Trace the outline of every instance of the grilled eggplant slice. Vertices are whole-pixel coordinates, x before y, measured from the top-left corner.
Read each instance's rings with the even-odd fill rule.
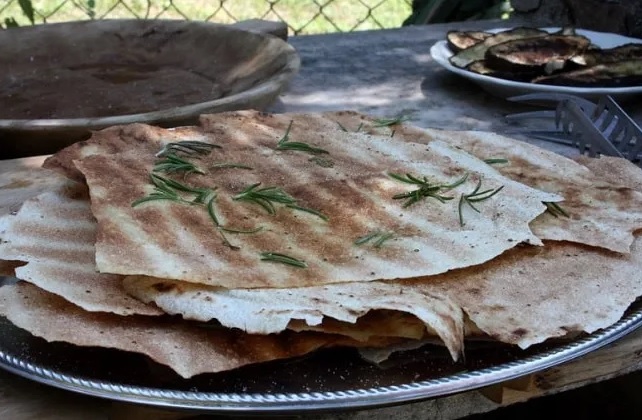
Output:
[[[542,76],[535,78],[532,82],[537,84],[541,84],[563,86],[588,87],[624,87],[637,86],[642,84],[642,60],[628,60],[614,63],[602,64],[582,69],[549,76]]]
[[[461,51],[450,57],[450,63],[457,67],[464,68],[473,62],[484,59],[487,50],[493,46],[508,41],[518,39],[523,39],[535,37],[543,37],[549,34],[545,31],[534,28],[519,27],[511,30],[501,32],[487,38],[483,41]]]
[[[624,61],[642,59],[642,44],[638,43],[631,43],[608,49],[591,49],[571,59],[574,63],[583,66],[594,66],[600,64],[606,64]]]
[[[483,41],[487,38],[494,35],[492,33],[480,31],[449,31],[447,34],[447,44],[451,51],[455,53],[470,47],[478,43]]]
[[[525,82],[530,82],[534,78],[540,74],[536,72],[514,72],[497,70],[488,66],[486,60],[478,60],[468,65],[465,69],[478,74],[509,80]]]
[[[542,37],[513,40],[498,44],[488,49],[485,55],[485,59],[489,67],[502,71],[511,72],[538,72],[549,74],[564,68],[565,63],[574,56],[585,53],[591,42],[588,38],[576,35],[550,35]]]

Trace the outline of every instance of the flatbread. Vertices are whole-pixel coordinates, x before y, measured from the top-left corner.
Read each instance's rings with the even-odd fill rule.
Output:
[[[593,158],[583,155],[574,158],[575,161],[585,166],[597,177],[605,182],[630,188],[638,191],[642,191],[642,170],[632,162],[626,159],[608,156],[602,156],[598,158]]]
[[[43,192],[54,189],[66,181],[64,177],[50,170],[39,168],[45,158],[37,157],[0,161],[0,219],[7,218],[19,210],[24,201],[36,196]],[[0,276],[13,276],[15,268],[25,264],[20,261],[9,261],[0,259]],[[0,232],[7,221],[0,220]],[[0,242],[3,237],[0,233]]]
[[[503,175],[537,189],[557,193],[567,199],[562,206],[572,217],[555,217],[548,213],[542,215],[531,227],[541,240],[570,241],[627,253],[633,240],[632,232],[642,227],[642,194],[633,193],[615,182],[604,182],[601,176],[567,158],[524,142],[491,133],[476,131],[452,131],[420,128],[407,123],[389,125],[383,125],[381,120],[352,111],[343,111],[309,114],[270,114],[253,111],[239,111],[200,116],[200,127],[193,128],[188,137],[198,138],[206,133],[216,136],[238,136],[242,138],[254,133],[278,138],[293,120],[292,135],[297,136],[302,133],[317,132],[320,138],[333,131],[347,131],[388,136],[401,141],[427,143],[439,139],[464,150],[481,159],[504,157],[511,164],[494,166]],[[111,153],[126,151],[128,142],[114,142],[108,140],[109,136],[98,132],[88,141],[72,146],[46,162],[45,166],[65,171],[76,177],[82,177],[73,167],[72,160],[81,158],[91,153]],[[136,127],[122,128],[117,130],[130,130],[128,135],[121,134],[122,138],[135,135],[140,139],[145,137],[140,135],[146,130],[152,143],[165,135],[174,136],[174,133],[157,129],[153,132],[141,125]]]
[[[443,341],[445,336],[419,313],[435,313],[435,300],[448,304],[449,312],[455,315],[459,307],[481,331],[496,340],[525,348],[548,339],[583,332],[591,333],[615,323],[642,292],[639,274],[642,269],[642,239],[635,239],[630,256],[570,243],[547,242],[544,247],[521,247],[511,250],[480,267],[471,267],[420,279],[385,282],[353,283],[285,290],[266,289],[238,290],[229,291],[163,281],[159,283],[143,278],[126,278],[126,290],[146,301],[152,301],[169,313],[186,313],[188,318],[200,316],[206,318],[213,315],[230,318],[236,316],[239,323],[246,319],[257,322],[281,318],[305,319],[313,325],[320,320],[312,315],[321,311],[334,318],[341,319],[337,313],[344,310],[350,313],[356,300],[370,296],[379,301],[368,304],[381,308],[389,301],[395,302],[395,310],[416,316],[436,330]],[[444,325],[448,325],[445,313],[437,318]],[[432,303],[429,299],[420,300],[418,296],[433,297]],[[456,317],[457,324],[463,323],[463,318]],[[450,331],[463,334],[463,328]],[[404,299],[408,303],[405,308],[400,304]],[[343,321],[350,322],[346,315]]]
[[[563,156],[527,143],[489,132],[425,129],[406,123],[383,126],[381,120],[351,111],[328,112],[321,114],[283,114],[277,115],[243,111],[235,113],[214,114],[201,116],[200,123],[205,131],[220,134],[230,132],[243,132],[249,125],[253,131],[283,130],[293,120],[293,130],[308,130],[326,133],[333,130],[357,131],[372,134],[393,136],[398,140],[425,144],[440,139],[481,159],[506,158],[510,164],[494,165],[498,171],[509,178],[541,190],[556,193],[566,198],[561,206],[570,214],[570,218],[553,216],[549,213],[542,214],[531,226],[535,234],[542,240],[568,241],[606,248],[617,252],[628,253],[633,239],[633,231],[642,228],[642,194],[630,190],[631,185],[622,184],[613,179],[605,182],[603,174],[597,173]],[[613,167],[616,172],[633,172],[640,169],[627,162]]]
[[[622,253],[628,253],[633,239],[633,233],[642,227],[642,193],[627,187],[607,182],[599,174],[595,174],[587,167],[555,153],[493,133],[479,132],[460,132],[455,135],[451,132],[442,132],[438,130],[426,130],[432,139],[448,139],[449,143],[459,147],[482,159],[505,157],[511,162],[507,165],[496,165],[497,170],[506,176],[530,186],[546,191],[559,193],[566,199],[561,205],[571,217],[555,217],[548,213],[543,214],[534,221],[531,226],[536,235],[543,240],[568,241],[599,247]]]
[[[187,139],[200,141],[206,136],[199,127],[182,127],[167,129],[145,124],[131,124],[127,125],[115,126],[94,132],[88,140],[77,142],[59,151],[45,160],[42,167],[49,170],[57,172],[70,179],[79,182],[84,182],[84,176],[78,171],[73,162],[92,155],[107,155],[119,153],[134,147],[148,150],[151,154],[156,153],[166,142],[178,141]]]
[[[344,345],[358,346],[362,344],[340,336],[312,333],[286,333],[278,335],[251,335],[227,329],[209,329],[170,319],[140,316],[122,317],[114,314],[85,311],[57,296],[46,292],[32,285],[22,282],[15,285],[0,287],[0,315],[7,317],[16,326],[50,342],[65,342],[81,346],[93,346],[116,349],[144,354],[159,363],[168,366],[181,376],[187,378],[203,373],[214,373],[233,369],[246,365],[300,356],[324,347]],[[365,344],[385,345],[391,342],[387,340]]]
[[[260,289],[232,290],[210,287],[184,282],[129,276],[124,283],[125,290],[145,302],[152,302],[169,314],[180,314],[186,319],[202,321],[218,320],[223,326],[238,328],[251,333],[269,334],[286,330],[292,320],[300,320],[311,326],[321,326],[324,317],[356,325],[358,319],[370,311],[384,309],[413,315],[430,330],[429,334],[438,336],[446,345],[454,359],[458,359],[463,349],[464,325],[463,312],[442,293],[425,293],[408,289],[394,282],[372,282],[365,284],[358,282],[328,285],[320,287],[285,289]],[[386,320],[369,335],[386,336],[394,335],[385,331],[387,326],[397,323]],[[394,337],[423,338],[423,334],[416,336],[418,325],[410,321],[411,334],[403,334],[400,330]],[[358,328],[367,329],[368,318],[364,318]],[[335,333],[338,327],[335,323]]]
[[[93,213],[99,225],[96,247],[96,266],[102,272],[167,278],[230,288],[274,287],[282,288],[355,281],[402,278],[441,273],[451,269],[483,263],[522,242],[541,244],[527,225],[545,210],[544,201],[559,201],[562,197],[536,190],[505,178],[484,162],[438,141],[425,145],[398,142],[389,138],[337,131],[317,141],[317,132],[291,141],[304,141],[329,151],[332,167],[314,164],[307,153],[274,150],[279,138],[257,134],[250,137],[218,135],[212,140],[224,147],[198,160],[199,167],[208,168],[216,162],[235,162],[253,167],[252,171],[238,169],[211,171],[205,175],[191,174],[180,181],[201,188],[217,188],[216,211],[222,224],[238,229],[264,228],[256,234],[228,236],[241,249],[233,249],[223,241],[210,216],[203,206],[191,206],[169,201],[158,201],[132,207],[132,203],[154,191],[148,176],[156,158],[144,148],[113,155],[93,155],[73,162],[86,178],[90,191]],[[389,173],[424,175],[438,183],[452,183],[469,173],[468,179],[449,194],[454,198],[473,191],[481,179],[484,189],[504,188],[489,200],[478,204],[479,213],[464,205],[465,226],[459,224],[457,199],[442,204],[435,199],[428,199],[406,208],[392,196],[417,188],[390,178]],[[327,222],[314,215],[282,207],[272,216],[257,204],[234,201],[230,198],[254,183],[279,187],[297,199],[298,205],[318,211],[330,217]],[[354,246],[355,239],[376,231],[392,232],[395,238],[379,249]],[[263,251],[287,254],[307,263],[308,269],[294,269],[290,266],[259,261]]]
[[[36,196],[43,192],[54,189],[64,181],[63,177],[51,170],[40,168],[44,158],[39,157],[0,161],[0,217],[14,213],[18,211],[24,201]]]
[[[21,261],[27,264],[15,268],[15,276],[34,284],[45,290],[63,297],[67,300],[89,311],[113,312],[122,315],[140,314],[145,315],[161,315],[161,311],[128,296],[122,288],[122,276],[97,273],[95,269],[95,248],[96,224],[90,210],[86,186],[71,181],[67,181],[57,189],[44,193],[25,202],[16,215],[4,218],[0,224],[0,259]]]

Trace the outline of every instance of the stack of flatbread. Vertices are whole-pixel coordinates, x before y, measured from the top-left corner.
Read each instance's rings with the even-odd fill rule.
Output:
[[[244,111],[202,116],[200,126],[166,129],[139,124],[108,128],[51,156],[38,171],[42,183],[20,191],[21,203],[0,217],[0,261],[22,282],[0,288],[0,313],[15,325],[49,341],[115,348],[144,354],[185,377],[234,369],[244,365],[299,356],[323,347],[338,346],[390,350],[428,342],[445,346],[455,361],[463,356],[466,340],[485,339],[526,347],[551,339],[592,332],[615,323],[642,292],[642,244],[634,233],[642,227],[642,172],[627,161],[606,158],[577,161],[492,133],[429,130],[349,112],[314,114],[272,114]],[[16,188],[0,189],[0,200],[16,197]]]

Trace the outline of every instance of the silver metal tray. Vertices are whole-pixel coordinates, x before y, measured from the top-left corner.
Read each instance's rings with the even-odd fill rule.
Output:
[[[180,378],[167,368],[153,362],[145,356],[102,348],[83,348],[63,343],[48,343],[16,327],[0,316],[0,367],[35,381],[80,393],[116,400],[156,406],[222,413],[268,414],[368,408],[412,402],[479,388],[545,369],[571,360],[615,341],[642,325],[642,305],[638,304],[617,323],[606,329],[571,342],[537,345],[525,351],[509,346],[492,343],[468,345],[466,363],[453,363],[444,349],[436,346],[426,346],[421,349],[398,354],[382,365],[376,366],[360,359],[356,352],[346,349],[327,349],[296,360],[274,362],[241,368],[230,372],[200,375],[188,380]]]

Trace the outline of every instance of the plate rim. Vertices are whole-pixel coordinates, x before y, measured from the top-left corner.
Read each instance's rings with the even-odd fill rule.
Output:
[[[73,392],[109,400],[140,404],[162,408],[185,409],[200,412],[224,414],[242,413],[264,414],[285,413],[289,414],[328,411],[370,409],[416,402],[473,390],[537,372],[575,359],[612,343],[642,326],[642,307],[639,307],[610,326],[578,339],[524,358],[477,370],[465,371],[428,380],[378,387],[319,392],[265,393],[218,393],[176,390],[176,389],[145,387],[85,378],[64,373],[46,366],[26,361],[5,351],[0,340],[0,368],[36,382]]]
[[[512,89],[533,92],[549,92],[582,95],[612,95],[635,94],[642,93],[642,86],[624,87],[579,87],[544,85],[538,85],[530,83],[508,80],[486,75],[477,74],[454,66],[450,63],[449,58],[455,54],[449,51],[446,40],[442,39],[435,42],[430,49],[430,55],[433,60],[442,67],[451,72],[463,77],[476,83],[490,86],[494,85]],[[642,43],[642,39],[624,36],[616,33],[595,31],[578,28],[577,33],[587,36],[593,41],[592,37],[601,36],[621,38],[623,43],[631,42]],[[513,29],[516,27],[502,27],[498,28],[486,29],[487,32],[499,32],[505,30]],[[561,27],[539,27],[538,29],[546,30],[550,32],[562,29]]]

